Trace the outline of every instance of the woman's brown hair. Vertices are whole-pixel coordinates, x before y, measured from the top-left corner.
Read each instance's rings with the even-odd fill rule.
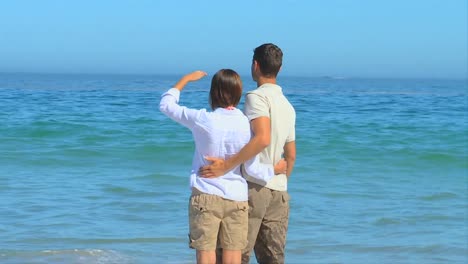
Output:
[[[240,100],[242,93],[242,83],[240,77],[234,70],[228,69],[221,69],[214,75],[211,82],[210,97],[210,105],[213,110],[220,107],[225,108],[229,106],[237,106]]]

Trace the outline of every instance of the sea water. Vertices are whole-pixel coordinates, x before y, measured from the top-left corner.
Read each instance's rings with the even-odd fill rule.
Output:
[[[181,76],[18,74],[0,74],[0,263],[195,263],[195,252],[188,248],[188,225],[189,173],[194,145],[189,131],[160,113],[158,107],[160,95],[173,85]],[[363,79],[307,78],[280,76],[278,81],[297,112],[296,134],[297,160],[289,185],[291,209],[286,251],[286,263],[468,263],[468,174],[467,135],[468,89],[466,80]],[[198,82],[190,83],[182,93],[180,103],[189,107],[207,108],[210,76]],[[243,76],[244,92],[256,88],[249,76]]]

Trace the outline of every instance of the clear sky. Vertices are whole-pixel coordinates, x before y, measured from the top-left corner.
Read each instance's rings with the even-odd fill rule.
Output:
[[[467,0],[287,0],[280,1],[252,0],[223,1],[141,0],[81,0],[77,1],[51,0],[0,0],[0,72],[115,73],[130,73],[153,74],[181,73],[197,69],[213,72],[221,68],[231,68],[243,74],[248,73],[254,48],[262,43],[273,42],[282,48],[284,55],[282,74],[294,76],[387,77],[467,78],[467,8]]]

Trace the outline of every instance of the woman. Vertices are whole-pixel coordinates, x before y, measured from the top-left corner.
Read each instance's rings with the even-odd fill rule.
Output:
[[[241,173],[240,166],[217,178],[203,178],[198,175],[199,168],[207,163],[204,157],[209,156],[228,158],[239,151],[249,140],[251,136],[250,124],[246,116],[237,107],[242,94],[242,85],[240,77],[235,71],[228,69],[222,69],[213,76],[211,84],[209,102],[213,111],[191,109],[178,105],[180,93],[188,82],[196,81],[207,75],[204,71],[196,71],[183,76],[175,86],[162,95],[159,109],[167,116],[191,130],[195,143],[195,152],[193,160],[190,181],[192,192],[189,205],[190,239],[190,247],[197,249],[197,263],[216,263],[216,246],[221,247],[223,263],[241,263],[241,250],[245,248],[247,241],[248,215],[248,197],[247,184]],[[275,168],[270,164],[261,164],[256,157],[242,165],[249,175],[256,175],[260,180],[267,181],[275,175],[275,169],[278,173],[286,171],[286,163],[282,160]]]

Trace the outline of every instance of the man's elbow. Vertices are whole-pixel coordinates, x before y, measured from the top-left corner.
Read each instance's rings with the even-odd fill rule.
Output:
[[[296,156],[294,155],[285,155],[285,160],[288,162],[295,162],[296,158]]]
[[[284,156],[285,160],[289,162],[294,162],[296,159],[296,153],[285,153]]]
[[[270,144],[270,137],[258,137],[257,143],[258,141],[258,146],[262,148],[263,149],[269,146]]]

